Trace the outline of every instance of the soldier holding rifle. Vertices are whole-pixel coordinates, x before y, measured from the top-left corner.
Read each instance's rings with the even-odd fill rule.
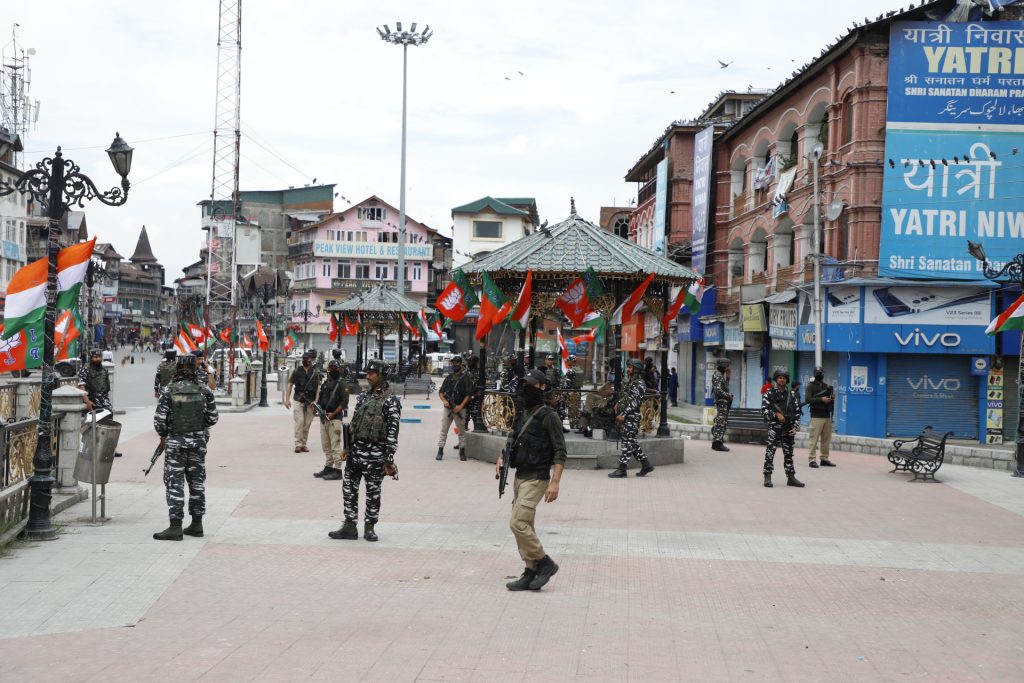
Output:
[[[810,407],[811,424],[809,434],[809,468],[819,468],[816,459],[816,449],[820,442],[821,467],[836,467],[830,459],[830,445],[832,433],[832,418],[834,410],[834,388],[824,383],[824,373],[821,365],[814,368],[814,380],[806,386],[805,401]]]

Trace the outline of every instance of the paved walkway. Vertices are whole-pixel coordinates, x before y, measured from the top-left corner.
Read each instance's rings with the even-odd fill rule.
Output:
[[[145,479],[141,471],[156,443],[148,411],[129,411],[108,500],[108,523],[90,527],[88,502],[57,518],[64,530],[57,541],[17,547],[0,560],[0,680],[63,681],[709,681],[1024,681],[1024,484],[1002,473],[948,465],[940,471],[941,484],[910,484],[880,457],[836,453],[837,469],[808,470],[798,450],[799,473],[807,488],[761,487],[761,448],[740,445],[721,455],[704,442],[687,441],[687,464],[662,467],[646,479],[609,480],[606,471],[567,471],[559,500],[538,512],[542,539],[562,570],[541,593],[508,593],[502,584],[521,570],[507,523],[511,500],[497,500],[492,466],[450,458],[435,462],[438,400],[407,399],[404,415],[425,420],[401,425],[399,481],[385,480],[379,543],[330,541],[325,533],[341,524],[341,484],[310,477],[323,464],[320,454],[292,454],[290,417],[280,406],[222,417],[211,442],[207,536],[178,543],[156,543],[149,536],[167,524],[158,470]]]

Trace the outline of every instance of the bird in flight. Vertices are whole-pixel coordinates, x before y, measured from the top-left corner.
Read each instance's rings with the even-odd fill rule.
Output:
[[[518,71],[518,73],[520,76],[524,76],[525,75],[522,71]]]
[[[720,68],[726,68],[732,64],[734,62],[724,62],[721,60],[717,60],[720,65]]]

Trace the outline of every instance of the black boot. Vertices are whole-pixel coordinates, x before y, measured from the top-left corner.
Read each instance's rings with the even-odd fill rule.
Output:
[[[715,440],[717,441],[713,441],[711,448],[712,450],[724,452],[728,452],[731,450],[726,447],[722,441]]]
[[[592,438],[593,436],[593,429],[588,426],[581,431],[582,435],[587,438]]]
[[[655,467],[646,459],[641,462],[641,469],[637,472],[635,476],[644,477],[648,474],[654,471]]]
[[[323,475],[322,479],[326,481],[338,480],[343,478],[343,471],[340,469],[331,467],[333,468],[327,468],[330,470],[325,474]]]
[[[771,488],[773,487],[772,481],[772,477],[771,473],[764,473],[764,487]]]
[[[527,567],[521,576],[517,580],[506,583],[506,588],[510,591],[519,591],[528,590],[532,582],[536,576],[536,571]]]
[[[155,540],[164,540],[179,541],[183,540],[182,520],[178,519],[170,519],[169,527],[163,531],[152,534]]]
[[[443,458],[443,447],[439,447],[437,452],[436,459],[436,460],[441,461]]]
[[[329,468],[331,467],[325,465],[323,469],[320,471],[313,474],[314,477],[320,478],[327,474],[333,468]]]
[[[329,537],[336,540],[354,540],[358,539],[358,534],[357,527],[355,522],[346,520],[338,530],[329,532]]]
[[[626,468],[624,467],[619,467],[608,475],[609,478],[623,478],[627,477]]]
[[[366,522],[364,525],[364,540],[371,542],[375,542],[378,541],[378,537],[374,529],[376,523]]]
[[[202,515],[192,515],[190,525],[182,530],[182,534],[197,537],[204,537],[204,531],[202,521]]]
[[[529,586],[530,590],[537,591],[541,589],[560,568],[547,554],[536,565],[536,575],[531,582]]]
[[[803,487],[806,485],[795,478],[795,474],[791,473],[787,473],[787,486],[798,487]]]
[[[459,453],[459,457],[460,461],[466,461],[467,459],[464,448],[460,448]]]

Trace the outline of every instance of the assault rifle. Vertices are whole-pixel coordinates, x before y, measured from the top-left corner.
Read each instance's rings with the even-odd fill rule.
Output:
[[[327,416],[325,412],[321,406],[315,401],[309,403],[309,404],[315,415],[317,417],[323,422],[327,422]]]
[[[502,448],[502,455],[503,463],[499,474],[496,474],[496,478],[499,482],[498,487],[499,499],[502,497],[507,483],[511,460],[511,455],[507,452],[507,448]]]
[[[351,423],[343,423],[342,428],[343,448],[345,452],[350,452],[352,445]]]
[[[150,472],[159,458],[164,452],[166,447],[166,437],[163,437],[155,450],[148,467],[144,471],[144,476],[148,476]]]

